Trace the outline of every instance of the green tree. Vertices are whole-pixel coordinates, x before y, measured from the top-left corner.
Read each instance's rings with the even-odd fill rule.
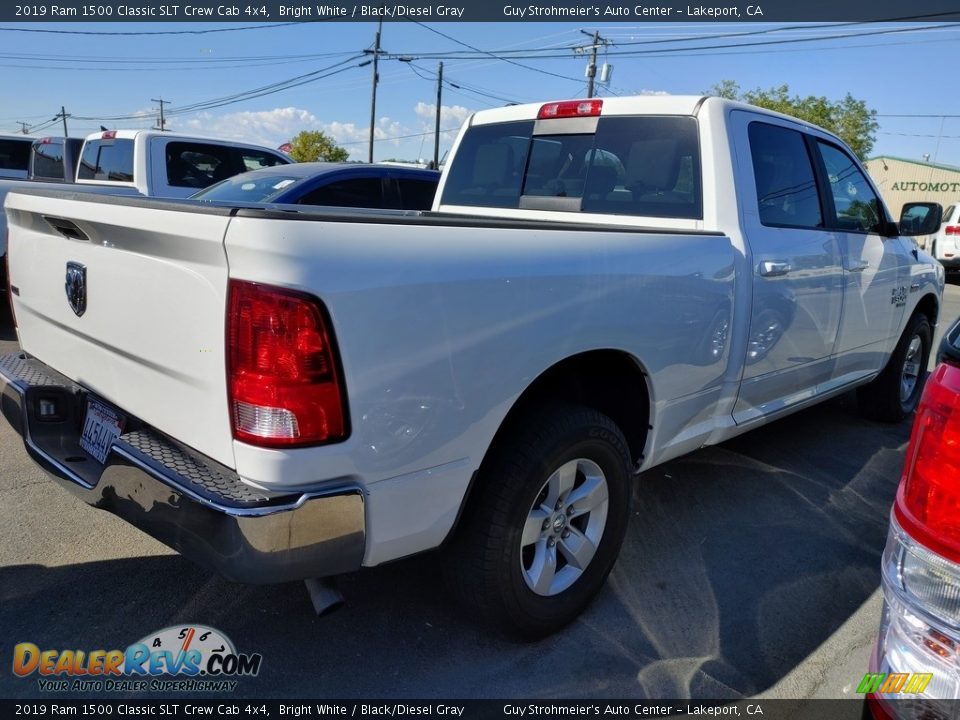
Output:
[[[840,101],[831,101],[823,96],[807,96],[791,95],[787,84],[765,90],[759,89],[744,92],[735,81],[725,80],[712,87],[711,94],[730,99],[737,100],[799,118],[825,128],[838,136],[863,160],[868,156],[874,145],[879,124],[876,119],[876,111],[868,107],[864,101],[856,99],[848,93]]]
[[[324,132],[317,130],[304,130],[297,134],[291,142],[290,157],[299,162],[307,162],[322,161],[339,162],[346,161],[349,154],[346,149],[336,145],[333,139],[327,136]]]

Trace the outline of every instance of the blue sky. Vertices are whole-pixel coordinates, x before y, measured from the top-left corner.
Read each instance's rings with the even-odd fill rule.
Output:
[[[66,23],[20,24],[0,27],[0,132],[19,131],[18,120],[32,124],[40,134],[60,132],[61,124],[42,129],[62,105],[75,117],[68,120],[71,135],[81,136],[104,125],[111,127],[149,127],[157,122],[155,97],[170,100],[169,129],[236,138],[276,146],[303,129],[322,129],[350,150],[353,159],[366,159],[370,117],[371,66],[359,67],[363,50],[372,46],[375,22],[286,25],[192,35],[82,35],[12,32],[4,28],[144,33],[243,27],[211,23]],[[609,42],[607,60],[614,67],[611,85],[598,87],[598,96],[650,93],[699,94],[726,78],[737,81],[745,89],[788,83],[793,93],[823,95],[835,100],[849,92],[882,114],[960,115],[960,94],[952,82],[954,60],[960,47],[960,25],[923,30],[904,24],[810,27],[797,24],[765,34],[716,39],[705,36],[779,29],[787,24],[662,23],[585,25],[561,23],[436,23],[390,22],[383,25],[381,48],[395,55],[445,54],[444,78],[460,87],[444,87],[442,129],[455,128],[472,111],[504,104],[585,96],[584,59],[570,48],[590,41],[581,31],[599,31]],[[382,59],[377,105],[375,159],[432,157],[437,58],[431,57],[405,63],[393,58]],[[923,159],[960,166],[960,117],[883,117],[873,153]],[[177,112],[178,108],[259,88],[311,72],[298,87],[201,111]],[[513,64],[484,54],[480,59],[458,58],[469,46],[493,53],[527,50],[527,56],[554,47],[557,58],[516,58]],[[771,43],[747,48],[693,50],[701,45]],[[454,132],[441,134],[441,155],[453,139]],[[613,53],[638,50],[647,55],[617,58]]]

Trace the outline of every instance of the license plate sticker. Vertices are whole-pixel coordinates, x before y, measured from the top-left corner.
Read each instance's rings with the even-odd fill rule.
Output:
[[[104,464],[114,440],[121,434],[122,426],[122,420],[118,414],[109,408],[94,400],[89,400],[88,402],[80,444],[82,448],[96,459],[99,463]]]

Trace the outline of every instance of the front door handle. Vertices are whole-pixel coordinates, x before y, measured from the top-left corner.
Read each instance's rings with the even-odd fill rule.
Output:
[[[790,263],[786,261],[761,261],[759,268],[759,275],[766,277],[775,277],[787,275],[792,269]]]
[[[852,261],[848,263],[846,267],[847,271],[852,273],[861,272],[865,271],[869,266],[869,261],[863,259],[856,261]]]

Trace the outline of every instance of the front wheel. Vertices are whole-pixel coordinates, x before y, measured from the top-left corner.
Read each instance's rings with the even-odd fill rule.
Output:
[[[625,438],[612,419],[592,409],[570,405],[556,405],[527,414],[513,426],[514,432],[482,464],[476,493],[445,556],[445,570],[452,589],[472,613],[510,636],[531,640],[548,634],[573,621],[599,591],[614,564],[626,531],[631,503],[631,461]]]
[[[886,422],[900,422],[913,412],[919,403],[932,343],[932,333],[927,316],[918,313],[912,316],[885,368],[877,378],[869,384],[858,389],[858,401],[864,414],[874,419]]]

